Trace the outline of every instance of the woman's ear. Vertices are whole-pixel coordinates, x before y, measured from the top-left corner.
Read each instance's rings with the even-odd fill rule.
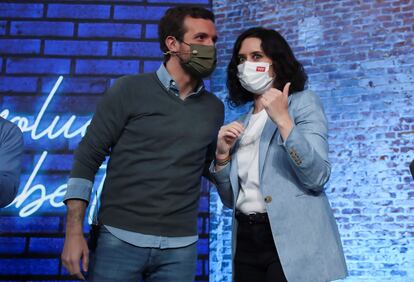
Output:
[[[269,76],[275,78],[276,76],[275,66],[274,62],[271,62],[270,66],[269,67]]]

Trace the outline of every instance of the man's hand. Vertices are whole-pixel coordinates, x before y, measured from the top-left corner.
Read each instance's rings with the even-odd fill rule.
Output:
[[[79,279],[85,280],[85,279],[80,270],[80,263],[82,259],[82,269],[86,272],[88,268],[89,258],[89,250],[83,234],[83,220],[87,206],[87,202],[80,200],[67,200],[67,213],[66,236],[63,251],[61,257],[64,266],[68,271],[72,275]]]
[[[85,273],[88,269],[89,257],[89,250],[85,239],[83,234],[74,234],[66,236],[63,251],[61,257],[64,266],[68,271],[72,275],[81,280],[86,280],[80,270],[80,262],[82,259],[82,268]]]

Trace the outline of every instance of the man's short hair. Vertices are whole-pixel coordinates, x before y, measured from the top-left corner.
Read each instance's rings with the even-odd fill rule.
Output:
[[[177,7],[173,7],[167,10],[165,14],[161,19],[159,23],[158,30],[158,36],[160,44],[160,48],[163,53],[169,51],[165,43],[165,39],[169,36],[173,36],[179,41],[183,40],[184,35],[187,31],[184,26],[184,21],[187,16],[194,18],[201,19],[211,20],[213,22],[215,21],[214,14],[210,11],[204,8],[198,7],[187,7],[179,6]]]

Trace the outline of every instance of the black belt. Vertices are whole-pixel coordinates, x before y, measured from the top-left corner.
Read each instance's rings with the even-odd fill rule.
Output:
[[[269,223],[268,214],[266,213],[255,213],[247,215],[237,210],[235,216],[239,223],[247,223],[252,225],[253,224],[258,224]]]

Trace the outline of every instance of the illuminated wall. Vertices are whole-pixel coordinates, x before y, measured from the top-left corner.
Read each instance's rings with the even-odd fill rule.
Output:
[[[8,207],[0,211],[0,279],[27,280],[56,280],[69,278],[62,266],[59,258],[63,245],[65,218],[65,208],[62,202],[72,161],[72,154],[85,131],[102,93],[117,76],[152,71],[158,68],[162,58],[157,39],[157,23],[167,8],[179,3],[200,5],[209,8],[211,4],[210,0],[144,1],[127,0],[123,1],[80,1],[0,1],[0,115],[18,124],[24,133],[25,147],[24,166],[18,198]],[[208,182],[203,182],[199,219],[200,239],[198,245],[199,254],[197,276],[198,281],[208,281],[208,253],[209,205]],[[104,165],[96,176],[95,189],[101,186],[105,171]]]
[[[221,99],[225,97],[225,70],[236,35],[246,28],[261,25],[277,29],[285,36],[309,74],[309,87],[322,97],[330,125],[330,157],[333,167],[331,180],[326,188],[339,225],[350,273],[346,281],[414,281],[413,229],[414,225],[414,185],[407,168],[408,164],[414,157],[414,97],[414,40],[414,1],[394,0],[324,0],[230,1],[190,0],[54,1],[0,1],[0,115],[17,123],[24,131],[26,145],[23,176],[18,198],[12,205],[0,212],[0,280],[51,280],[68,279],[59,260],[64,234],[65,210],[61,202],[72,160],[72,153],[82,135],[101,94],[116,77],[125,74],[152,71],[158,67],[161,57],[156,39],[156,24],[166,8],[178,3],[212,6],[217,17],[219,66],[212,79],[212,89]],[[208,203],[208,185],[204,182],[199,221],[200,234],[198,280],[205,281],[210,272],[210,281],[230,281],[230,210],[223,208],[213,188]],[[227,108],[227,122],[234,119],[247,109],[231,110]],[[104,173],[104,166],[97,175],[95,189],[101,184]],[[208,241],[209,219],[211,227]]]
[[[244,29],[259,25],[279,30],[293,48],[298,59],[302,61],[309,76],[309,88],[315,91],[322,99],[329,122],[330,159],[333,166],[331,178],[326,190],[338,221],[350,274],[346,281],[414,281],[414,185],[407,166],[414,156],[414,1],[389,0],[385,1],[317,0],[238,1],[222,0],[213,2],[213,10],[217,16],[219,65],[212,79],[214,93],[225,98],[225,69],[236,37]],[[230,281],[230,211],[223,207],[216,193],[211,193],[211,204],[210,281]],[[236,111],[227,109],[227,120],[232,121],[246,109]]]

